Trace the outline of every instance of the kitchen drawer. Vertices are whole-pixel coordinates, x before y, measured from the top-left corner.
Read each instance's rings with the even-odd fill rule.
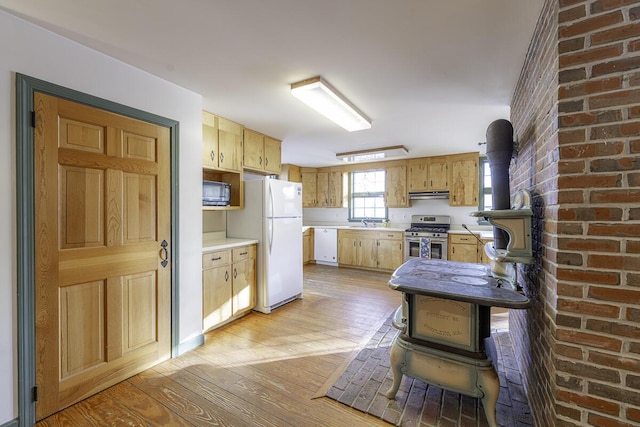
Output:
[[[404,232],[400,231],[379,231],[378,234],[378,239],[403,240],[404,238]]]
[[[232,261],[235,262],[247,259],[255,258],[255,244],[250,246],[246,246],[232,249]]]
[[[205,269],[212,268],[224,265],[230,263],[231,259],[231,250],[224,250],[222,251],[210,252],[203,254],[202,263],[202,268]]]
[[[449,243],[454,244],[476,244],[477,240],[473,235],[469,234],[449,234]]]

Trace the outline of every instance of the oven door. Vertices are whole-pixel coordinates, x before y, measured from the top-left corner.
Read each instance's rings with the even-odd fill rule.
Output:
[[[429,251],[431,259],[436,259],[447,260],[447,240],[439,238],[429,238],[430,240]],[[420,244],[421,238],[413,236],[411,237],[405,237],[405,254],[404,259],[405,263],[408,259],[420,257]]]

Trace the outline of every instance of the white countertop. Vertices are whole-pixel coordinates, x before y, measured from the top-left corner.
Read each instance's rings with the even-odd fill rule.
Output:
[[[493,231],[491,230],[475,230],[471,229],[471,230],[474,234],[479,236],[482,239],[493,239]],[[448,233],[451,234],[469,234],[469,231],[468,231],[464,229],[457,229],[453,230],[449,230]]]
[[[384,227],[377,225],[374,227],[366,227],[359,225],[343,225],[335,224],[331,225],[321,224],[318,225],[312,224],[303,226],[303,232],[309,228],[320,229],[324,228],[331,229],[345,229],[352,230],[375,231],[399,231],[404,232],[409,226],[400,227],[398,226]],[[493,229],[483,229],[477,230],[471,229],[472,232],[483,239],[493,239]],[[461,228],[449,229],[449,234],[467,234],[470,232],[465,229]]]
[[[260,241],[252,239],[232,238],[227,238],[225,232],[215,232],[211,233],[203,233],[203,246],[202,251],[206,252],[218,250],[230,249],[236,247],[244,246],[252,244],[256,244]]]
[[[308,225],[303,227],[303,233],[307,228],[322,229],[344,229],[351,230],[374,231],[400,231],[404,232],[407,228],[375,226],[377,227],[365,227],[361,225],[351,225],[353,226],[345,225]]]

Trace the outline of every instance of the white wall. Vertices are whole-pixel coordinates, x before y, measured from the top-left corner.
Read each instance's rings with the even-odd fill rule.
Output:
[[[187,342],[201,333],[201,193],[201,170],[196,165],[200,165],[202,96],[189,91],[82,46],[0,11],[0,114],[0,192],[5,202],[0,204],[0,235],[7,236],[0,248],[0,342],[4,350],[0,352],[0,413],[0,425],[17,418],[17,358],[16,259],[15,152],[15,72],[20,73],[179,121],[180,141],[180,187],[179,196],[180,238],[179,317],[180,325],[179,336],[180,342]]]
[[[417,214],[442,215],[447,215],[451,216],[451,224],[453,229],[462,229],[461,224],[465,224],[471,228],[483,229],[484,228],[490,229],[490,227],[481,227],[477,225],[477,219],[468,215],[472,212],[477,211],[477,207],[449,207],[449,199],[435,199],[431,200],[417,200],[411,201],[411,206],[407,208],[389,208],[390,227],[407,228],[411,220],[411,215]],[[333,223],[345,224],[348,220],[348,209],[344,208],[304,208],[303,219],[304,225],[329,225]]]

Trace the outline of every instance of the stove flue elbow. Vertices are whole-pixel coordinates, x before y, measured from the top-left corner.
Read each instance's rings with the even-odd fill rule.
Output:
[[[500,119],[492,122],[488,127],[486,133],[486,151],[487,157],[491,166],[498,165],[505,165],[508,167],[513,156],[514,147],[513,138],[513,128],[511,123],[505,119]]]

